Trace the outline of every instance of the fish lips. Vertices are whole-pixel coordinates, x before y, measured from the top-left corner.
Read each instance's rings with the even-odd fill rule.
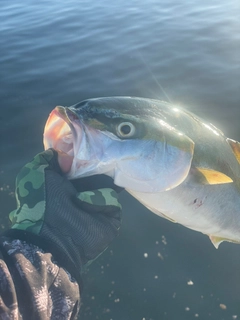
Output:
[[[68,107],[57,106],[50,114],[45,126],[44,130],[43,139],[44,147],[45,149],[52,148],[59,150],[68,154],[74,157],[74,151],[76,144],[81,144],[82,135],[81,134],[81,126],[79,122],[80,120],[77,114]]]
[[[95,154],[95,149],[88,146],[92,143],[96,148],[95,137],[95,130],[92,130],[86,126],[81,116],[78,116],[72,108],[57,106],[50,114],[45,126],[44,133],[44,137],[43,141],[45,150],[51,148],[64,152],[73,158],[72,165],[66,176],[70,179],[76,179],[81,177],[98,173],[96,169],[99,162],[98,153]],[[101,153],[101,146],[97,145],[97,150]]]

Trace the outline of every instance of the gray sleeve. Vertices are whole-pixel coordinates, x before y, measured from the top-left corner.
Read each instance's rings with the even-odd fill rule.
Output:
[[[0,257],[0,319],[12,319],[17,320],[22,319],[41,320],[54,319],[58,320],[72,319],[76,319],[80,306],[80,290],[77,281],[64,269],[58,266],[50,253],[45,253],[37,246],[29,244],[22,240],[14,239],[5,239],[1,243],[2,260]]]

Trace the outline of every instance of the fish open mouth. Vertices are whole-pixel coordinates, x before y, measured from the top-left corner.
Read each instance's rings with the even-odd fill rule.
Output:
[[[71,109],[60,106],[57,106],[50,114],[45,126],[44,131],[44,137],[43,141],[45,149],[53,148],[57,150],[61,150],[62,152],[66,153],[71,156],[75,157],[76,144],[80,144],[81,140],[81,134],[79,134],[81,130],[79,124],[77,129],[75,122],[80,119]]]
[[[98,139],[97,138],[99,134],[95,129],[90,128],[85,124],[80,116],[74,112],[71,108],[58,106],[50,114],[45,126],[43,141],[45,150],[51,148],[65,153],[72,157],[72,164],[70,170],[66,172],[69,179],[73,179],[98,173],[99,158],[101,158],[102,153],[102,149],[101,145],[97,144]]]

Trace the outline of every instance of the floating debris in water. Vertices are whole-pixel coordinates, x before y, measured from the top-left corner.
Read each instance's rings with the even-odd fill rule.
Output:
[[[196,312],[195,317],[199,317],[199,313],[198,315]]]
[[[227,308],[228,307],[224,304],[221,304],[219,305],[222,310],[226,310]]]
[[[144,258],[148,258],[148,253],[144,253]]]
[[[191,280],[190,279],[187,283],[187,285],[190,285],[188,286],[193,285],[194,285],[193,281]]]
[[[165,260],[164,259],[160,252],[158,252],[157,255],[161,260]]]
[[[162,243],[165,245],[167,245],[166,237],[163,235],[162,238]]]
[[[110,313],[111,310],[108,308],[104,308],[103,313]]]
[[[116,303],[120,302],[120,299],[118,298],[113,301]]]
[[[5,184],[1,187],[0,186],[0,191],[8,191],[10,188],[10,186]]]
[[[237,319],[237,315],[233,315],[232,317],[233,319]]]
[[[114,291],[111,291],[108,296],[110,299],[114,293]]]
[[[8,192],[8,195],[12,197],[15,197],[15,192],[11,187],[10,189],[10,185],[4,184],[0,187],[0,192]]]
[[[190,309],[191,308],[187,307],[186,306],[185,311],[190,311]]]
[[[158,279],[158,275],[155,275],[154,278],[157,279]]]

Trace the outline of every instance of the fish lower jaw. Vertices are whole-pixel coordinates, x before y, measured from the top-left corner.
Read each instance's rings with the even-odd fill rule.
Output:
[[[74,159],[70,172],[68,174],[68,178],[71,179],[75,178],[73,179],[84,177],[87,175],[89,175],[89,171],[91,170],[89,167],[89,161],[85,160],[77,161],[77,163],[75,159]]]
[[[112,169],[107,166],[99,166],[99,159],[91,160],[84,159],[80,160],[75,158],[72,165],[71,169],[67,176],[70,179],[74,179],[81,178],[98,174],[104,174],[108,175],[112,178],[111,170]]]
[[[56,150],[59,150],[63,152],[64,153],[68,154],[70,156],[74,157],[74,154],[73,143],[67,143],[60,141],[59,141],[52,147]]]

